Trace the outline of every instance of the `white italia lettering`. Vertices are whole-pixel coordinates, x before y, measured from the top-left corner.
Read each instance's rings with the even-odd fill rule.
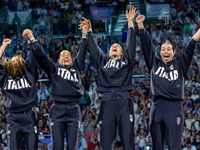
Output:
[[[171,70],[170,75],[171,80],[173,80],[173,75]]]
[[[10,89],[12,80],[8,80],[8,89]]]
[[[162,67],[160,68],[162,69],[160,74],[159,77],[161,77],[163,72],[165,69],[166,68]]]
[[[30,87],[30,86],[26,79],[24,78],[25,87],[28,88],[26,87]]]
[[[117,61],[114,59],[109,59],[109,60],[103,68],[108,68],[106,69],[111,68],[115,68],[119,69],[124,65],[127,63],[121,61]]]
[[[111,60],[111,58],[106,64],[104,67],[104,68],[108,68]]]
[[[17,85],[15,81],[14,82],[13,80],[11,89],[17,89]]]
[[[67,70],[62,68],[60,69],[61,71],[61,76],[63,79],[64,73],[64,72]]]
[[[17,81],[18,89],[21,89],[22,87],[22,85],[21,87],[19,81]]]
[[[78,82],[77,76],[75,72],[74,75],[75,82]]]
[[[69,80],[76,82],[78,82],[79,81],[77,77],[75,69],[70,69],[70,71],[66,69],[62,68],[58,68],[58,73],[56,74],[60,76],[64,79]]]
[[[72,75],[71,77],[71,81],[74,81],[74,79]]]
[[[110,67],[108,68],[115,67],[115,62],[116,62],[113,58],[110,64]]]
[[[30,87],[30,85],[26,79],[25,78],[21,78],[21,79],[16,82],[16,81],[11,79],[7,81],[7,83],[5,87],[4,86],[4,90],[15,89],[19,89],[26,88]]]
[[[22,87],[23,89],[25,87],[24,82],[24,80],[22,79],[20,79]]]
[[[69,81],[71,74],[68,70],[67,70],[65,74],[64,79],[66,79],[66,77]]]
[[[119,68],[119,62],[117,62],[116,67],[118,70]]]
[[[58,75],[60,75],[60,68],[58,68],[57,76]]]
[[[161,68],[160,66],[155,73],[157,76],[159,72],[160,72]]]
[[[166,72],[164,67],[159,67],[155,73],[155,75],[157,75],[162,78],[164,78],[170,81],[177,80],[178,78],[178,71],[176,70],[171,70],[170,72]]]
[[[178,78],[178,71],[176,70],[173,71],[174,75],[174,80],[177,80]]]
[[[168,73],[164,72],[163,74],[165,74],[164,77],[165,78],[169,80],[170,82],[170,79],[168,77]]]

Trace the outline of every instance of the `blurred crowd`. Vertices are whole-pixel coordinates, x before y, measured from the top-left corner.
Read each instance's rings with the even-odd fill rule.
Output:
[[[184,1],[173,1],[171,12],[171,19],[167,25],[165,22],[156,23],[158,22],[145,23],[145,27],[152,39],[152,41],[158,55],[162,44],[167,41],[171,42],[176,53],[174,57],[178,57],[184,45],[188,42],[200,27],[199,23],[195,20],[194,11],[197,12],[199,10],[200,2],[196,0],[186,0]],[[95,67],[95,62],[89,49],[88,50],[82,71],[81,76],[84,92],[82,100],[79,103],[82,115],[81,124],[78,140],[78,150],[99,150],[100,144],[98,118],[103,94],[97,92],[97,83],[98,73]],[[149,116],[152,100],[148,98],[150,87],[150,82],[151,78],[145,62],[141,44],[139,37],[139,31],[135,23],[136,36],[136,57],[134,61],[132,75],[134,75],[133,81],[132,91],[130,91],[130,97],[134,106],[135,122],[134,126],[135,132],[135,150],[151,150],[152,143],[149,128]],[[192,150],[200,150],[200,76],[200,43],[197,42],[192,60],[185,83],[185,94],[183,102],[184,114],[185,119],[182,135],[182,146],[183,150],[191,149]],[[83,14],[83,15],[87,13],[85,5],[94,5],[97,3],[102,2],[103,5],[109,3],[103,3],[106,1],[101,1],[88,0],[89,3],[84,3],[77,1],[72,2],[68,1],[51,2],[45,1],[29,1],[9,1],[9,9],[14,10],[21,6],[19,9],[33,8],[35,13],[35,19],[41,20],[42,17],[47,18],[49,14],[50,17],[57,18],[69,17],[66,13],[70,14],[70,18],[80,10]],[[50,32],[45,34],[35,34],[35,37],[40,43],[46,52],[51,61],[57,63],[58,54],[63,50],[66,49],[70,51],[73,59],[77,55],[79,48],[79,44],[81,40],[81,36],[77,37],[74,35],[73,30],[68,30],[69,37],[56,39]],[[38,106],[33,108],[37,118],[39,138],[50,135],[49,120],[49,112],[53,101],[51,97],[51,82],[37,82]],[[26,60],[27,54],[27,41],[22,38],[18,38],[17,34],[13,34],[12,38],[12,42],[7,48],[5,54],[6,57],[11,57],[17,54],[21,54]],[[107,54],[109,45],[117,42],[124,48],[126,47],[127,25],[124,25],[122,32],[122,38],[118,39],[110,39],[108,44],[106,43],[103,33],[99,33],[98,29],[94,30],[94,34],[98,44],[105,54]],[[1,92],[0,102],[0,150],[2,149],[1,147],[7,147],[6,124],[7,112],[5,108],[5,95]],[[114,142],[114,150],[122,150],[120,139],[117,130]],[[48,77],[44,71],[38,66],[38,71],[39,79],[48,79]],[[38,150],[47,150],[48,148],[47,144],[40,141],[38,141]],[[26,150],[26,145],[23,138],[22,140],[21,145],[21,150]],[[0,42],[7,37],[3,35]]]
[[[29,0],[31,1],[25,0],[9,0],[8,7],[10,11],[19,11],[24,10],[33,9],[32,14],[32,19],[34,20],[34,24],[38,23],[39,25],[37,31],[37,32],[46,35],[53,27],[53,34],[69,34],[69,32],[76,33],[77,33],[77,25],[82,18],[83,16],[92,20],[94,18],[91,14],[90,8],[95,6],[102,7],[113,6],[114,10],[112,15],[117,15],[119,11],[120,12],[125,10],[125,0],[71,0]],[[12,26],[16,26],[17,23],[20,27],[20,18],[19,16],[18,19],[14,17],[15,19]],[[17,34],[17,31],[13,30],[15,31],[13,32]],[[12,28],[16,28],[18,27],[14,27]]]

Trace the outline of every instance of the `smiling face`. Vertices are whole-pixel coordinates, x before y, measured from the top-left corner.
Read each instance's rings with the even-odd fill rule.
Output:
[[[118,44],[116,43],[112,45],[110,49],[109,56],[110,57],[114,59],[121,59],[122,55],[123,57],[123,52],[122,47]]]
[[[63,50],[60,54],[60,56],[58,60],[59,64],[65,67],[65,68],[69,68],[72,63],[71,53],[69,51],[65,50]]]
[[[162,59],[165,64],[171,61],[172,61],[173,57],[175,53],[174,52],[171,44],[169,43],[164,43],[161,48],[160,55]]]

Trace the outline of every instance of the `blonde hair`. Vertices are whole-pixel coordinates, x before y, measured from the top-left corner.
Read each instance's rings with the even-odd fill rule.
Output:
[[[17,70],[18,72],[20,77],[22,77],[25,73],[24,65],[25,61],[24,60],[21,56],[22,55],[17,55],[15,56],[10,59],[9,60],[6,56],[6,58],[2,58],[2,62],[4,70],[8,73],[7,74],[13,78],[15,78],[17,75]],[[16,58],[17,63],[18,67],[18,70],[15,69],[13,65],[13,58]]]

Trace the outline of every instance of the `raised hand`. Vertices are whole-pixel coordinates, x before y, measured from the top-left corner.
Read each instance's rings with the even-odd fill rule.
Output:
[[[26,38],[28,39],[26,40],[33,40],[34,38],[32,31],[28,29],[25,29],[23,32],[22,36]]]
[[[128,13],[128,10],[126,10],[126,17],[128,21],[133,21],[133,20],[138,12],[137,10],[136,12],[136,8],[132,7],[131,6]]]
[[[139,26],[143,26],[143,23],[145,19],[145,16],[144,15],[140,15],[136,17],[136,21],[138,25]]]
[[[4,39],[3,42],[3,44],[7,45],[6,46],[12,43],[10,42],[13,40],[8,39]]]
[[[5,49],[6,49],[7,45],[9,45],[10,44],[12,40],[8,39],[4,39],[3,42],[3,43],[0,49],[0,58],[1,58],[3,54]]]
[[[83,17],[82,17],[84,21],[80,21],[81,24],[83,23],[86,27],[87,31],[88,33],[88,31],[92,31],[91,22]],[[80,25],[79,24],[80,28],[78,29],[82,29],[81,26],[82,28],[83,24],[82,26]]]
[[[81,28],[83,33],[87,33],[88,32],[88,28],[86,24],[87,24],[86,21],[78,21],[80,22],[79,27],[80,30]]]

